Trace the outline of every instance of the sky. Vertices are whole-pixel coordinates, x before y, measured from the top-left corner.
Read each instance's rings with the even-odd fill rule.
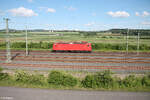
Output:
[[[45,29],[54,30],[52,29],[67,30],[106,30],[114,28],[127,28],[138,29],[136,28],[145,29],[150,29],[150,0],[0,0],[0,29],[4,29],[6,25],[5,26],[5,22],[4,18],[9,18],[9,28],[14,29],[23,29],[27,26],[28,29]]]

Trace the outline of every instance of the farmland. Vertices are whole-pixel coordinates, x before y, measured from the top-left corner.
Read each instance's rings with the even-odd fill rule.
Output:
[[[28,43],[36,43],[45,42],[49,43],[60,42],[66,42],[81,41],[85,41],[89,42],[93,44],[98,44],[101,49],[98,48],[96,49],[95,50],[100,51],[113,51],[118,50],[125,51],[126,47],[126,35],[120,34],[112,34],[108,32],[109,33],[96,33],[96,35],[85,35],[80,33],[82,32],[28,32]],[[14,44],[12,43],[20,42],[24,42],[25,44],[25,32],[20,32],[16,33],[10,33],[10,38],[12,46]],[[140,36],[140,48],[144,48],[143,47],[145,48],[140,50],[140,51],[149,52],[150,46],[150,36]],[[131,44],[131,49],[130,51],[136,51],[137,47],[137,36],[135,35],[129,35],[128,44],[129,42],[129,48]],[[0,33],[0,39],[1,43],[5,43],[5,33]],[[122,46],[121,49],[114,49],[116,48],[115,46],[119,46],[117,45]],[[31,48],[34,49],[43,49],[41,48]],[[0,47],[0,49],[3,49],[3,47]],[[53,47],[50,47],[46,49],[49,49]],[[112,44],[112,47],[109,47],[111,46]],[[115,48],[113,48],[114,45]],[[133,46],[134,49],[132,49]],[[103,48],[102,46],[103,44]],[[33,45],[32,47],[34,47]],[[94,51],[94,47],[93,49]],[[12,48],[13,50],[13,47]]]
[[[78,32],[28,32],[28,38],[29,42],[38,42],[42,41],[43,42],[54,42],[63,41],[67,42],[74,41],[87,41],[93,43],[102,43],[119,44],[126,43],[126,36],[124,35],[119,35],[121,34],[117,35],[108,33],[97,33],[97,35],[87,36],[85,36],[81,34]],[[25,32],[21,32],[23,33],[10,33],[11,42],[20,42],[25,41]],[[130,36],[129,37],[129,44],[136,45],[137,43],[137,36],[132,36],[134,35]],[[143,39],[140,39],[140,43],[143,44],[149,45],[150,39],[146,39],[142,38],[142,36],[140,37]],[[5,33],[0,33],[0,41],[5,41]]]

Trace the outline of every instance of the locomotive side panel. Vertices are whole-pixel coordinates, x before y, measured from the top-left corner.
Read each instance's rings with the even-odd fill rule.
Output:
[[[81,44],[83,43],[78,44],[68,43],[54,43],[53,46],[53,51],[87,51],[91,52],[92,50],[91,43],[87,43]]]

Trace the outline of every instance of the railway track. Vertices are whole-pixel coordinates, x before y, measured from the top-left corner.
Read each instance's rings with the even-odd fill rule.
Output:
[[[108,57],[101,57],[101,56],[99,57],[95,57],[91,56],[92,57],[87,57],[75,56],[77,57],[71,56],[57,56],[59,55],[55,56],[46,56],[48,55],[44,56],[39,56],[31,55],[27,56],[21,55],[14,55],[11,57],[16,59],[16,58],[20,59],[18,58],[22,59],[23,57],[23,59],[27,58],[34,59],[38,58],[43,59],[77,59],[82,60],[80,59],[84,60],[82,59],[90,60],[94,60],[98,59],[105,60],[150,60],[150,57],[114,57],[110,56]],[[0,55],[0,58],[6,58],[6,56],[4,56]]]
[[[104,58],[108,58],[106,57],[110,58],[114,58],[118,59],[116,58],[120,59],[118,58],[127,59],[137,59],[146,58],[150,59],[150,56],[148,55],[133,56],[132,55],[130,56],[131,55],[125,56],[127,55],[121,56],[117,55],[119,56],[115,55],[116,56],[110,55],[95,55],[97,56],[93,55],[80,55],[76,54],[72,55],[67,54],[69,55],[65,54],[65,55],[60,54],[56,54],[52,53],[54,54],[30,54],[29,57],[32,56],[32,57],[36,57],[39,58],[37,57],[43,58],[41,57],[49,58],[54,57],[52,58],[56,57],[54,58],[61,58],[59,57],[66,58],[75,58],[90,59],[97,59],[101,58],[99,59]],[[12,53],[12,58],[14,56],[21,57],[25,57],[25,54],[19,53]],[[4,57],[7,55],[4,53],[2,54],[0,54],[0,57]]]
[[[127,66],[123,67],[119,66],[76,66],[64,65],[66,66],[62,65],[56,65],[42,64],[18,64],[6,63],[2,63],[2,65],[7,66],[11,66],[9,67],[14,66],[16,66],[21,67],[19,66],[26,67],[35,67],[50,68],[65,68],[80,69],[115,69],[130,70],[150,70],[150,67],[144,66],[135,66],[137,67]]]
[[[5,67],[5,66],[10,67],[10,68],[15,66],[15,67],[19,68],[20,67],[30,67],[37,68],[35,67],[44,68],[51,68],[70,69],[92,69],[96,70],[100,69],[125,70],[123,71],[132,70],[137,70],[135,71],[145,70],[150,71],[150,53],[141,53],[140,55],[136,55],[135,53],[128,54],[128,55],[124,53],[112,53],[114,52],[106,53],[107,52],[101,53],[59,53],[54,53],[47,51],[31,51],[29,56],[26,57],[24,51],[13,51],[12,54],[12,62],[10,63],[5,63],[6,59],[6,52],[4,51],[0,51],[0,66]]]
[[[124,52],[103,52],[99,53],[101,52],[86,53],[56,53],[48,51],[30,51],[30,53],[29,51],[30,55],[56,55],[63,56],[68,55],[72,56],[70,55],[77,56],[112,56],[123,57],[124,56],[129,57],[127,56],[132,57],[130,56],[137,57],[150,57],[150,53],[140,53],[140,55],[136,55],[136,53],[132,53],[132,52],[127,54]],[[15,54],[25,54],[25,51],[13,51],[10,53]],[[0,56],[2,54],[6,54],[6,51],[0,51]]]
[[[110,63],[108,62],[121,63],[125,63],[123,62],[130,63],[150,63],[150,57],[148,58],[138,58],[140,57],[133,58],[135,57],[131,58],[125,58],[119,57],[121,58],[116,58],[108,57],[110,58],[98,57],[89,58],[91,57],[87,58],[89,57],[74,57],[70,56],[72,57],[67,56],[69,57],[64,57],[60,56],[59,58],[59,56],[55,57],[44,57],[40,56],[42,57],[38,57],[32,56],[31,55],[27,57],[23,56],[19,56],[13,57],[12,56],[13,60],[17,61],[16,60],[20,61],[19,60],[23,61],[21,60],[30,61],[61,61],[63,62],[67,61],[72,62],[92,62],[94,63],[98,62],[96,63],[100,62],[99,63],[103,62]],[[6,56],[0,56],[0,60],[6,60]]]
[[[80,59],[80,60],[76,58],[77,59],[71,58],[70,59],[68,58],[69,59],[65,58],[67,59],[63,58],[65,59],[61,58],[62,59],[55,58],[57,59],[53,58],[50,59],[44,58],[45,59],[41,58],[43,59],[39,58],[30,58],[18,57],[12,60],[15,61],[42,61],[40,62],[44,61],[57,62],[64,62],[79,63],[149,63],[150,65],[150,59],[142,59],[142,62],[141,59],[116,59],[112,58],[114,59],[110,58],[111,59],[107,58],[106,59],[104,58],[98,58],[101,60],[96,59],[96,58],[91,60],[89,59],[85,59],[87,60]],[[6,58],[0,58],[1,61],[6,61]],[[146,61],[143,61],[144,60]]]

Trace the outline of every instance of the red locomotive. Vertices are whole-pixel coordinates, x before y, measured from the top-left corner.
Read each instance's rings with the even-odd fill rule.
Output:
[[[73,42],[67,43],[63,42],[55,43],[53,45],[53,50],[54,52],[59,51],[59,52],[63,51],[72,52],[91,52],[92,50],[91,43],[90,43],[83,41],[81,42]]]

